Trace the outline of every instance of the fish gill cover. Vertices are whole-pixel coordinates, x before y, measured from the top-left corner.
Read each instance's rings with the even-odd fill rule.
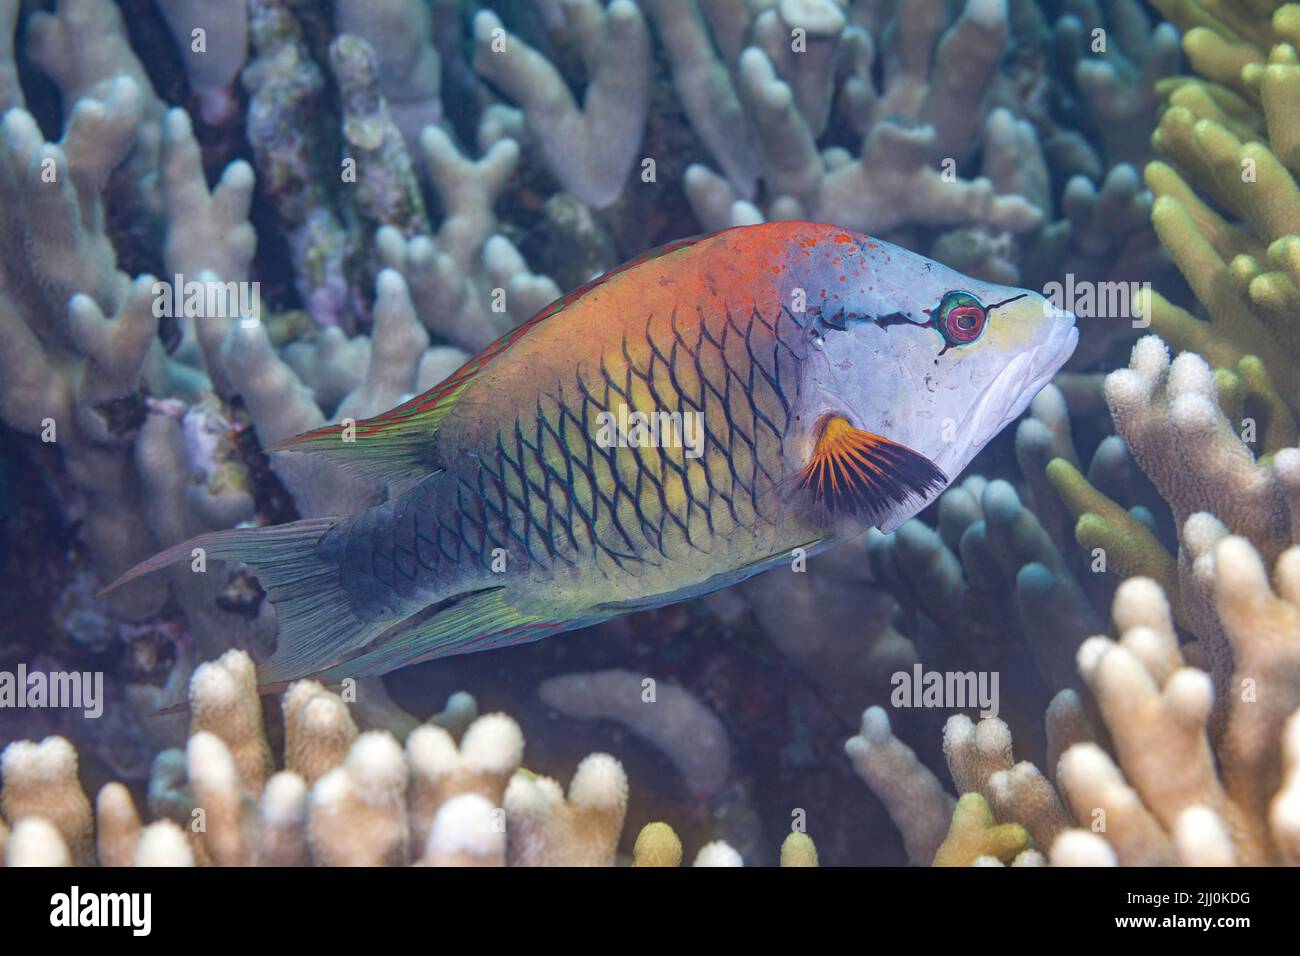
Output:
[[[0,862],[21,865],[1121,865],[1300,864],[1300,188],[1300,5],[1269,0],[332,0],[0,0]]]

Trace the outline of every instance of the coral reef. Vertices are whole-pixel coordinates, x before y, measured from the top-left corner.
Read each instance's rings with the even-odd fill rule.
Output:
[[[529,3],[442,0],[0,1],[0,559],[15,593],[0,590],[0,664],[103,673],[104,716],[0,711],[0,855],[8,865],[683,865],[899,863],[946,865],[1300,864],[1300,449],[1300,290],[1300,4],[1264,0],[551,0]],[[661,243],[735,224],[798,218],[832,222],[898,242],[979,278],[1044,290],[1142,288],[1123,304],[1097,298],[1069,371],[1038,395],[1025,418],[917,520],[681,606],[609,622],[546,653],[527,647],[337,688],[302,681],[259,701],[251,664],[276,646],[276,617],[247,567],[235,564],[139,579],[103,598],[94,592],[146,556],[206,531],[349,513],[392,492],[316,456],[268,456],[262,449],[312,427],[371,416],[439,383],[474,353],[591,279]],[[899,674],[999,674],[999,704],[910,708],[891,699]]]

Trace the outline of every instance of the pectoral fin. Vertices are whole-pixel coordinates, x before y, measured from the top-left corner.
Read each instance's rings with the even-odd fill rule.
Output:
[[[948,483],[948,477],[927,457],[899,443],[855,427],[844,416],[832,415],[822,421],[813,452],[798,477],[798,486],[831,513],[846,514],[873,520],[912,498],[925,498]]]

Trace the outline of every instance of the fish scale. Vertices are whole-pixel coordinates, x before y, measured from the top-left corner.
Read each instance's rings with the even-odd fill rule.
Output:
[[[416,525],[454,529],[454,546],[415,576],[424,589],[413,595],[390,570],[398,565],[392,554],[356,554],[343,577],[359,611],[370,614],[393,605],[392,594],[414,604],[439,588],[493,583],[493,549],[504,550],[506,572],[549,581],[580,565],[594,565],[602,579],[615,583],[638,579],[653,587],[653,568],[682,560],[686,550],[715,555],[738,527],[753,531],[765,520],[759,495],[786,475],[783,435],[791,403],[777,386],[780,376],[790,378],[800,354],[798,340],[764,350],[768,365],[755,372],[765,354],[737,344],[772,337],[774,324],[754,310],[741,322],[725,308],[712,315],[700,315],[695,342],[681,337],[673,322],[648,317],[643,337],[622,336],[614,350],[624,367],[616,374],[610,354],[601,355],[599,392],[577,373],[541,389],[534,416],[509,418],[475,448],[465,449],[452,467],[420,489],[402,520],[409,526],[407,551],[416,552]],[[632,412],[702,411],[707,443],[700,458],[686,457],[685,448],[601,448],[597,441],[599,412],[616,414],[620,401]],[[369,534],[374,552],[389,549],[391,529],[342,526],[335,533],[355,540]]]

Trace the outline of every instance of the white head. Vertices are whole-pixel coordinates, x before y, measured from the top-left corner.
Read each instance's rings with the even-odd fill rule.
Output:
[[[873,280],[868,287],[825,298],[816,308],[802,401],[809,422],[840,414],[857,428],[879,435],[929,459],[951,483],[985,444],[1024,411],[1030,401],[1072,353],[1078,336],[1073,314],[1057,309],[1036,292],[978,281],[900,247],[864,237],[857,250]],[[875,519],[882,531],[891,531],[923,507],[943,489],[931,488]]]

